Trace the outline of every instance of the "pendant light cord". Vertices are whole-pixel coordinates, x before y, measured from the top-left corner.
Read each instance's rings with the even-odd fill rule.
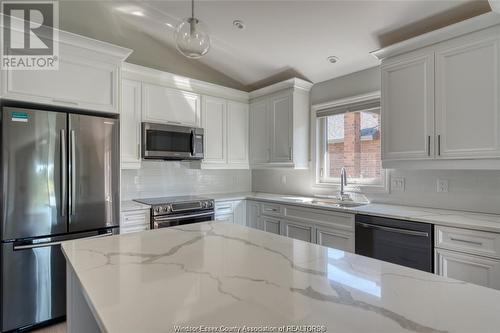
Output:
[[[192,16],[191,16],[194,20],[194,0],[190,1],[192,2],[192,7],[191,5],[192,12]]]

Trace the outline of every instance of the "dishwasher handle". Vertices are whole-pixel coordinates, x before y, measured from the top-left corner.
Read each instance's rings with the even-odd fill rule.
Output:
[[[371,229],[378,230],[395,233],[419,237],[424,237],[428,238],[429,237],[429,233],[427,232],[396,228],[378,225],[368,224],[366,223],[356,222],[356,225],[361,226],[361,227]]]

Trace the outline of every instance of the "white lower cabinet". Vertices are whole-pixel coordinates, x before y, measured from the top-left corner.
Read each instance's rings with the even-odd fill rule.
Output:
[[[436,269],[436,274],[447,277],[468,282],[486,287],[497,289],[500,289],[500,260],[497,260],[484,257],[440,249],[436,249],[435,253]]]
[[[281,233],[282,235],[282,221],[279,219],[267,217],[263,217],[262,216],[261,221],[263,228],[263,230],[269,232],[280,235]]]
[[[491,288],[500,289],[500,234],[490,232],[449,227],[435,226],[435,270],[436,274],[456,279]]]
[[[231,223],[239,224],[245,226],[247,225],[246,200],[236,200],[234,201],[224,201],[216,202],[215,207],[215,221],[221,221]]]
[[[313,243],[315,242],[314,226],[306,223],[294,221],[284,221],[283,228],[283,234],[288,237],[305,241]]]
[[[133,210],[121,212],[120,221],[120,233],[122,234],[141,231],[148,230],[150,229],[150,209],[141,209],[139,210]]]
[[[355,243],[354,234],[355,233],[321,226],[316,228],[316,243],[320,245],[341,250],[354,253],[355,250],[354,245]]]
[[[354,233],[354,214],[343,213],[319,209],[294,206],[275,203],[252,201],[251,199],[247,204],[247,225],[254,228],[321,245],[349,252],[354,252],[354,246],[355,242]]]

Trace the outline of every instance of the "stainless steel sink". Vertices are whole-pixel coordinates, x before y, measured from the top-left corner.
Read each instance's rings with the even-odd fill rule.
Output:
[[[310,202],[313,204],[336,207],[356,207],[366,205],[367,203],[358,202],[334,199],[315,199]]]

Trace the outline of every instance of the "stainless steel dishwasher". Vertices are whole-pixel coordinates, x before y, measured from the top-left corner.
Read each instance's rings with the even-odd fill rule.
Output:
[[[433,224],[416,222],[365,215],[356,215],[355,224],[355,253],[377,259],[428,272],[434,272],[433,253]]]

